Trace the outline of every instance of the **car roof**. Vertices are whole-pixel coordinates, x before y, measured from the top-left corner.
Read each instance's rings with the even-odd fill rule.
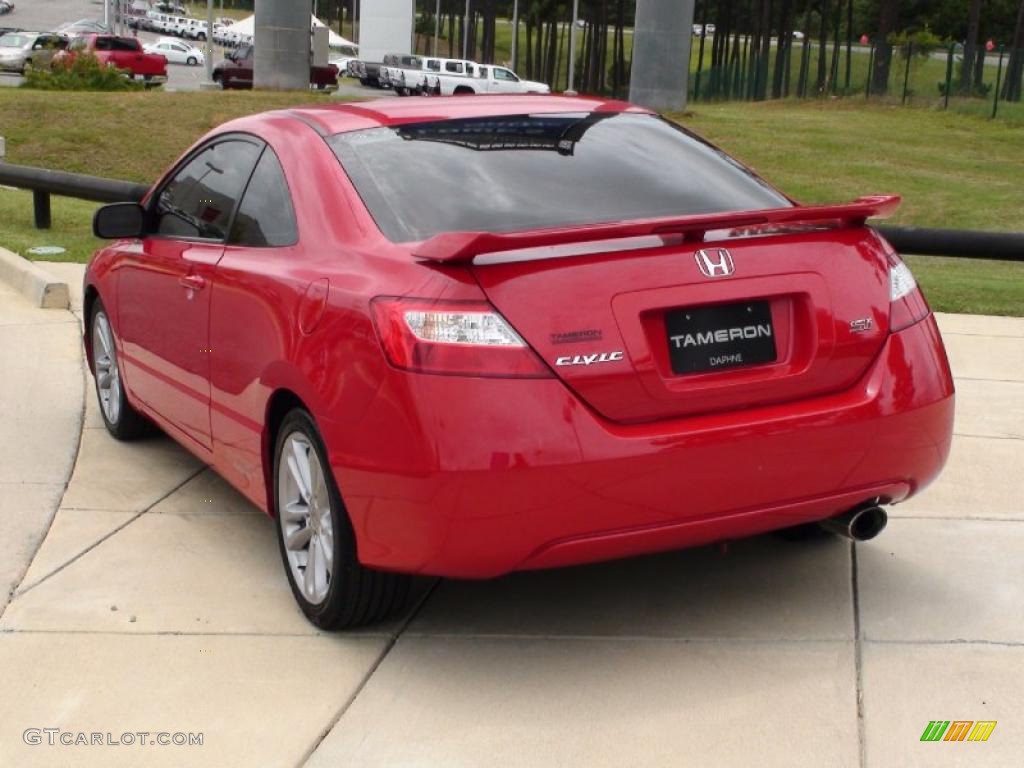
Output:
[[[496,95],[472,95],[442,98],[434,97],[395,98],[331,105],[321,105],[277,111],[242,119],[231,124],[236,130],[245,128],[244,123],[267,116],[289,115],[311,126],[320,133],[326,135],[363,129],[442,120],[529,114],[587,112],[623,112],[646,113],[650,111],[626,102],[595,97],[527,94]]]

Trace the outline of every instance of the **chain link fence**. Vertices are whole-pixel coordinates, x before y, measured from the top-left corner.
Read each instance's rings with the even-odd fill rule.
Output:
[[[794,39],[780,47],[775,39],[767,50],[755,50],[751,37],[738,34],[716,44],[712,35],[702,34],[694,40],[690,76],[690,100],[695,102],[843,97],[882,101],[886,103],[923,106],[1024,121],[1024,103],[1021,99],[1024,49],[1014,51],[1002,46],[990,49],[981,47],[966,59],[961,44],[916,47],[912,41],[900,45],[882,44],[823,45],[808,40]]]

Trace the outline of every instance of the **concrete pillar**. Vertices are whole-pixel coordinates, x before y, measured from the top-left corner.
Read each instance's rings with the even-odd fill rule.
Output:
[[[311,0],[255,0],[255,32],[254,87],[284,90],[308,90],[310,76],[311,28]]]
[[[629,100],[639,105],[660,111],[682,110],[686,107],[692,30],[695,0],[637,0],[633,47]]]

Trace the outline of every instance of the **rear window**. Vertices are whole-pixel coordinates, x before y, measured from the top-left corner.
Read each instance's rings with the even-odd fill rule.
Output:
[[[656,217],[784,207],[791,203],[781,194],[720,151],[676,125],[653,115],[613,113],[508,116],[440,121],[335,134],[328,141],[380,229],[395,242],[422,240],[442,232],[461,231],[504,232]]]

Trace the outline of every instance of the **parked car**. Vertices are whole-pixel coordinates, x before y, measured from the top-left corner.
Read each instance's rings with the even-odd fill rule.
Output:
[[[886,522],[882,505],[905,501],[933,481],[948,457],[953,427],[954,384],[936,321],[905,263],[865,221],[892,213],[900,199],[878,195],[839,205],[801,206],[703,140],[649,111],[603,98],[492,96],[303,107],[233,120],[205,136],[142,199],[98,209],[93,231],[114,241],[91,259],[84,280],[85,349],[106,429],[118,440],[139,436],[154,422],[276,520],[281,556],[294,597],[311,622],[328,629],[382,619],[403,600],[410,573],[473,578],[677,549],[822,520],[858,541],[878,534]]]
[[[184,36],[190,39],[200,41],[206,41],[209,35],[208,28],[208,22],[204,20],[198,20],[192,19],[184,31]]]
[[[425,84],[425,58],[408,54],[386,54],[382,60],[378,75],[380,81],[393,89],[398,96],[406,96],[413,92],[418,92],[421,86]]]
[[[339,77],[349,75],[349,63],[357,59],[354,56],[346,54],[333,54],[329,56],[329,63],[339,69]]]
[[[357,78],[363,86],[378,88],[386,88],[390,87],[386,80],[381,78],[381,72],[382,62],[373,62],[362,60],[357,60],[350,63],[350,70],[353,76]]]
[[[86,52],[93,53],[102,65],[115,68],[123,72],[126,76],[150,86],[156,86],[165,83],[167,79],[167,60],[163,55],[145,52],[140,41],[133,37],[89,34],[73,38],[69,43],[66,49],[54,57],[54,65],[70,64],[76,55]]]
[[[15,72],[23,74],[34,68],[48,68],[55,55],[66,46],[66,39],[59,35],[52,33],[20,32],[10,32],[0,37],[0,71]]]
[[[205,61],[204,53],[197,48],[178,40],[161,40],[144,46],[144,52],[163,55],[169,64],[184,64],[190,66],[204,65]]]
[[[254,47],[249,44],[227,54],[225,58],[214,67],[212,76],[214,82],[220,84],[223,89],[251,89],[253,85],[253,65]],[[325,66],[310,66],[310,86],[320,90],[335,90],[338,86],[338,67],[329,64]]]
[[[156,4],[156,10],[163,13],[175,16],[189,16],[190,12],[186,6],[180,3],[174,2],[161,2]]]
[[[528,93],[545,94],[550,93],[550,87],[544,83],[521,79],[509,69],[499,66],[474,64],[466,62],[465,73],[443,73],[436,75],[429,75],[426,79],[426,90],[437,95],[468,95],[476,93]]]

